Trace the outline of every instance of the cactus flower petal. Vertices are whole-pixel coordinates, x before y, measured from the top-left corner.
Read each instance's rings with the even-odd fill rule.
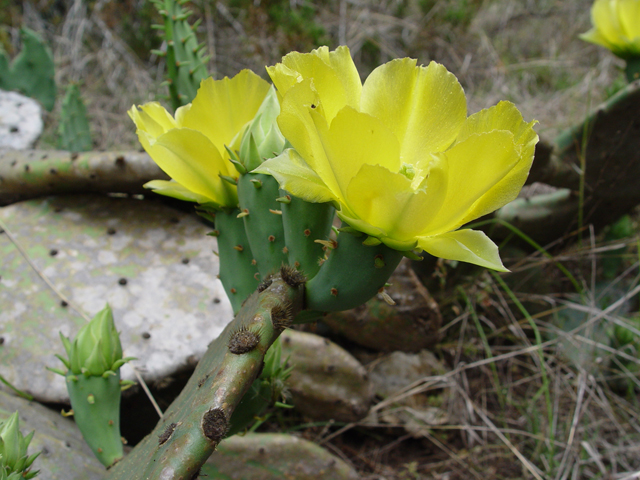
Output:
[[[503,265],[498,252],[498,248],[483,232],[467,229],[463,229],[431,237],[426,237],[418,239],[418,246],[430,254],[438,257],[470,263],[503,272],[509,271]]]
[[[591,19],[593,27],[589,31],[579,36],[582,40],[603,46],[619,57],[626,59],[640,56],[640,0],[595,0],[591,10]]]
[[[152,190],[156,193],[178,199],[188,201],[205,204],[211,201],[208,197],[201,195],[195,193],[175,181],[153,180],[145,184],[144,188]]]
[[[327,49],[319,49],[307,54],[291,54],[283,59],[283,63],[267,69],[282,97],[279,127],[298,153],[288,152],[264,164],[260,172],[273,174],[283,188],[307,201],[326,201],[330,198],[337,204],[339,217],[351,227],[378,239],[389,247],[398,250],[410,250],[416,246],[436,252],[445,258],[466,261],[503,270],[496,248],[482,233],[454,232],[463,225],[506,204],[517,196],[528,174],[538,138],[533,129],[534,122],[526,123],[514,105],[506,101],[467,118],[465,94],[456,78],[441,65],[417,66],[415,59],[394,60],[375,69],[364,83],[358,100],[351,97],[357,89],[346,90],[335,78],[351,78],[353,63],[341,57],[341,62],[327,62]]]

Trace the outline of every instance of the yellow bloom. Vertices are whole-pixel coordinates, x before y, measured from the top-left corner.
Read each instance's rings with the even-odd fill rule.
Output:
[[[139,141],[152,158],[175,182],[155,181],[148,186],[163,194],[204,203],[213,203],[225,206],[234,206],[238,204],[236,188],[221,179],[220,175],[237,176],[224,145],[237,151],[243,133],[258,111],[270,87],[267,82],[248,70],[244,70],[234,77],[215,81],[211,78],[203,80],[195,98],[192,103],[177,109],[174,119],[158,102],[149,103],[137,108],[133,106],[128,113],[136,125]]]
[[[323,47],[308,54],[293,53],[284,57],[282,63],[267,69],[282,98],[278,121],[281,131],[294,147],[274,159],[268,160],[255,172],[272,174],[291,194],[312,202],[333,202],[339,207],[338,215],[344,222],[398,250],[422,249],[436,256],[473,263],[495,269],[504,270],[494,243],[481,232],[457,228],[504,205],[516,197],[528,175],[538,137],[532,127],[535,122],[526,123],[514,105],[506,101],[467,118],[465,95],[457,79],[442,66],[432,62],[428,67],[418,66],[412,58],[395,60],[376,68],[362,86],[347,48],[342,46],[332,53]]]
[[[591,9],[591,17],[593,28],[579,37],[583,40],[603,46],[609,49],[616,55],[624,59],[640,56],[640,0],[596,0]]]

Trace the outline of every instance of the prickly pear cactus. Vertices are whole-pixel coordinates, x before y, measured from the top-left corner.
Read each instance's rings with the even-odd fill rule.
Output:
[[[212,343],[183,391],[166,412],[154,431],[139,443],[129,455],[109,470],[106,480],[143,480],[178,478],[196,478],[200,468],[223,438],[234,428],[232,415],[262,368],[264,357],[268,349],[286,326],[290,325],[294,316],[302,309],[304,286],[304,278],[292,268],[283,267],[277,274],[261,285],[246,301],[239,313],[218,338]]]
[[[6,53],[0,49],[0,89],[20,91],[26,95],[37,100],[49,111],[53,110],[55,102],[56,88],[54,77],[54,63],[51,51],[38,34],[24,26],[21,30],[22,38],[22,50],[10,64]]]
[[[167,72],[167,80],[171,102],[174,110],[192,101],[202,80],[208,76],[206,67],[207,59],[203,52],[204,44],[199,44],[195,34],[199,21],[190,26],[187,20],[192,13],[183,7],[187,0],[152,0],[164,20],[164,25],[156,26],[167,46],[166,51],[154,51],[154,53],[166,58]]]
[[[79,87],[75,84],[70,84],[67,88],[60,114],[60,121],[58,129],[58,145],[59,149],[74,152],[90,151],[93,146],[86,112],[86,108],[81,98]]]

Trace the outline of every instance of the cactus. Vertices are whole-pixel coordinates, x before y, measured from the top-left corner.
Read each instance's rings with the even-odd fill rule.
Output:
[[[21,31],[23,48],[10,65],[6,53],[0,49],[0,89],[20,91],[26,95],[37,100],[49,111],[53,110],[55,102],[56,88],[54,77],[54,63],[51,51],[38,34],[26,27],[22,27]]]
[[[33,436],[34,431],[25,437],[20,433],[18,412],[14,412],[6,421],[0,423],[0,480],[9,480],[30,479],[36,477],[39,472],[30,470],[32,464],[41,452],[29,456],[27,450]]]
[[[120,381],[119,368],[132,358],[122,358],[122,349],[119,337],[114,324],[111,310],[108,305],[82,328],[73,342],[60,334],[68,359],[57,355],[67,368],[67,372],[51,369],[65,377],[75,420],[85,440],[101,463],[109,468],[123,457],[123,446],[120,433],[120,404],[121,390],[132,383]]]
[[[93,148],[89,127],[89,123],[87,119],[86,108],[81,98],[79,87],[75,84],[70,84],[67,88],[65,96],[63,100],[58,131],[58,148],[74,152],[89,151]]]
[[[148,480],[170,478],[196,478],[200,468],[219,443],[234,426],[229,423],[244,395],[260,372],[266,352],[294,316],[302,309],[303,295],[303,284],[297,272],[289,268],[282,268],[268,286],[253,293],[247,300],[238,314],[217,339],[212,342],[183,391],[165,413],[153,432],[144,439],[121,461],[108,471],[106,480]]]
[[[251,248],[245,232],[243,218],[238,218],[239,209],[229,210],[224,209],[210,215],[210,219],[215,221],[216,230],[209,235],[217,237],[219,252],[223,252],[220,256],[219,277],[231,302],[234,312],[237,313],[245,299],[258,287],[259,281],[257,277],[258,273],[253,257]]]
[[[161,32],[161,37],[166,43],[167,47],[166,52],[153,51],[160,56],[166,57],[167,67],[167,80],[171,103],[174,110],[191,102],[195,96],[201,81],[208,76],[206,67],[207,59],[203,54],[204,44],[198,44],[195,34],[199,21],[190,26],[187,20],[192,13],[181,6],[188,2],[184,0],[152,0],[164,20],[164,25],[154,26]]]

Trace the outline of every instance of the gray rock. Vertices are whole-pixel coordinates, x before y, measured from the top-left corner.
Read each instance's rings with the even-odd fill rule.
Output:
[[[40,105],[37,101],[16,92],[9,92],[0,90],[0,148],[16,149],[16,150],[33,148],[35,143],[43,131],[42,109]]]
[[[143,378],[153,383],[196,363],[206,350],[207,344],[219,334],[232,317],[232,310],[217,275],[218,261],[211,251],[217,249],[214,239],[205,235],[210,230],[193,215],[187,215],[156,202],[94,196],[69,196],[27,201],[0,209],[0,218],[35,265],[72,303],[92,317],[108,302],[113,309],[116,326],[120,332],[125,355],[139,358],[132,364],[142,371]],[[0,234],[0,373],[18,388],[45,402],[66,402],[68,398],[63,378],[46,370],[45,366],[61,368],[63,364],[53,356],[64,351],[57,332],[73,337],[86,321],[69,306],[62,306],[61,301],[25,261],[6,234]],[[133,371],[125,365],[122,376],[133,380]]]
[[[348,422],[356,421],[367,415],[373,398],[371,387],[366,371],[360,362],[340,346],[318,335],[292,330],[288,330],[282,333],[282,358],[290,357],[288,363],[295,367],[286,383],[292,396],[292,402],[299,411],[316,420],[334,420]]]
[[[420,437],[420,431],[435,425],[440,425],[448,422],[449,418],[446,410],[442,409],[441,405],[445,403],[442,397],[445,393],[430,391],[421,392],[408,396],[401,396],[412,386],[416,386],[423,380],[429,377],[436,377],[447,372],[445,367],[430,351],[424,350],[416,354],[411,354],[400,352],[394,352],[376,360],[371,369],[370,374],[371,381],[376,395],[386,400],[390,400],[386,408],[380,409],[366,419],[366,423],[402,425],[410,433]],[[394,396],[399,399],[394,402]]]
[[[28,450],[29,454],[42,452],[33,464],[33,470],[40,470],[37,480],[101,480],[105,474],[105,469],[95,457],[84,441],[79,431],[72,420],[64,418],[60,414],[38,404],[0,391],[0,418],[4,419],[14,412],[18,410],[21,430],[24,435],[36,430]]]
[[[201,470],[204,478],[217,478],[251,480],[279,480],[283,479],[312,480],[354,480],[359,478],[355,471],[346,463],[314,443],[286,434],[251,433],[243,436],[237,435],[223,441]]]

